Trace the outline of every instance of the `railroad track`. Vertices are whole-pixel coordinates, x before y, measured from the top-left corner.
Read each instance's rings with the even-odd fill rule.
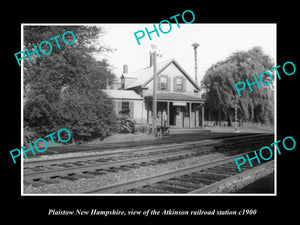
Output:
[[[206,154],[209,152],[218,151],[222,150],[224,152],[229,148],[233,146],[236,148],[241,147],[235,151],[242,151],[244,146],[258,144],[263,140],[266,141],[266,136],[257,135],[253,136],[250,136],[246,142],[245,137],[241,138],[234,138],[226,139],[224,143],[217,142],[217,147],[215,142],[210,143],[204,142],[196,142],[166,146],[159,146],[155,149],[130,151],[126,151],[127,156],[124,156],[124,152],[115,152],[111,154],[102,154],[90,156],[76,157],[62,159],[39,161],[24,164],[24,181],[34,180],[38,181],[47,178],[54,178],[58,177],[74,179],[71,175],[78,174],[77,178],[84,177],[89,177],[97,175],[102,175],[108,172],[118,171],[134,167],[137,168],[142,166],[138,164],[143,164],[143,166],[160,163],[168,162],[201,155]],[[231,154],[234,154],[231,149]],[[267,137],[272,137],[268,135]]]
[[[189,147],[197,147],[208,146],[213,144],[216,149],[225,145],[229,146],[237,143],[231,141],[237,140],[242,141],[247,138],[249,142],[253,137],[256,140],[262,140],[268,137],[272,137],[272,135],[268,134],[263,135],[259,134],[254,134],[256,135],[252,135],[233,137],[228,137],[220,139],[214,140],[191,141],[183,142],[185,143],[165,144],[161,145],[149,146],[138,148],[131,148],[119,150],[112,150],[108,153],[109,152],[103,153],[82,155],[70,157],[65,157],[48,159],[40,160],[25,160],[23,168],[41,167],[44,166],[59,164],[77,162],[85,160],[85,161],[90,160],[101,159],[106,162],[112,158],[121,157],[125,155],[133,155],[140,156],[157,152],[161,151],[165,152],[166,150],[171,152],[182,149],[185,149]],[[96,148],[92,150],[97,150]]]
[[[102,175],[108,172],[117,172],[121,170],[126,170],[132,168],[137,168],[144,166],[174,161],[186,158],[199,156],[215,152],[222,152],[231,155],[236,153],[245,151],[245,145],[249,150],[249,147],[262,146],[262,143],[267,143],[268,145],[273,137],[272,135],[253,135],[249,136],[246,136],[230,138],[212,141],[189,142],[180,144],[172,144],[153,147],[140,149],[132,149],[124,151],[115,151],[111,153],[98,154],[65,158],[46,160],[38,160],[24,163],[24,181],[31,183],[35,181],[43,181],[43,179],[48,179],[47,182],[52,178],[60,177],[64,179],[74,179],[82,177],[92,177],[98,175]]]
[[[97,193],[131,193],[138,194],[142,193],[155,194],[188,194],[209,193],[222,192],[222,188],[226,190],[232,183],[236,182],[236,186],[249,184],[257,179],[266,172],[266,168],[268,167],[269,172],[273,170],[274,160],[259,165],[255,162],[252,162],[253,168],[248,165],[248,166],[243,167],[244,172],[239,173],[234,162],[234,159],[245,154],[243,153],[206,163],[176,170],[138,179],[115,184],[83,192],[88,194]],[[253,152],[248,152],[249,156],[252,156]]]

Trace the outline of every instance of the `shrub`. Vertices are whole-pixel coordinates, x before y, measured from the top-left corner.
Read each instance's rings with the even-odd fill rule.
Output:
[[[145,123],[146,124],[136,124],[135,127],[135,132],[142,133],[147,133],[147,134],[151,133],[151,127],[150,125]]]
[[[118,118],[117,116],[117,122],[116,131],[119,133],[134,133],[135,131],[135,121],[129,117],[129,116],[125,114],[121,114]]]
[[[35,131],[34,131],[29,127],[26,125],[24,125],[23,134],[23,146],[29,146],[28,143],[30,143],[34,141],[38,138]]]

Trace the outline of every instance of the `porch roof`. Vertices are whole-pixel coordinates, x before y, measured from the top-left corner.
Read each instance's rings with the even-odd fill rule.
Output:
[[[173,92],[161,92],[157,93],[157,100],[175,101],[190,101],[195,102],[204,103],[204,99],[200,98],[201,97],[186,94]],[[149,95],[145,96],[146,101],[147,100],[152,100],[152,95]]]
[[[137,100],[143,100],[143,99],[140,95],[136,94],[133,90],[113,90],[109,89],[111,90],[101,90],[111,98],[114,99]]]

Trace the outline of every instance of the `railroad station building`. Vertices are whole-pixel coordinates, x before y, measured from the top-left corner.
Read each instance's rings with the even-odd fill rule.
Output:
[[[192,128],[203,127],[204,123],[204,99],[200,97],[200,88],[175,59],[170,59],[159,63],[157,63],[157,112],[161,112],[165,111],[167,114],[167,125],[176,128]],[[147,67],[132,73],[128,73],[128,65],[123,65],[123,73],[120,77],[110,88],[110,90],[104,90],[107,95],[112,98],[116,106],[116,114],[127,112],[130,117],[134,119],[138,123],[152,123],[152,109],[153,87],[153,72],[152,57],[150,57],[150,65]]]

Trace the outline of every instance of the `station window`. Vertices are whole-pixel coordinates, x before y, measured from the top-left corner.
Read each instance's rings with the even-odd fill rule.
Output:
[[[176,91],[183,91],[183,78],[176,78]]]
[[[122,111],[129,110],[129,102],[122,102]]]
[[[158,90],[163,90],[163,91],[167,90],[167,77],[160,77],[158,85]]]

